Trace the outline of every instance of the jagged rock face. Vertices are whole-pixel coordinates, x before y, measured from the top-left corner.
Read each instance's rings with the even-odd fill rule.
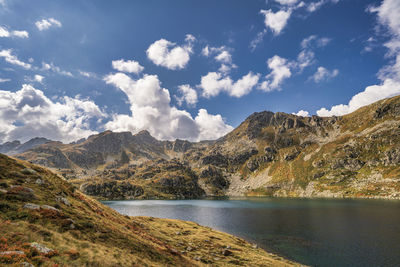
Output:
[[[260,112],[252,114],[237,128],[230,133],[214,142],[192,143],[184,140],[168,141],[157,141],[146,130],[137,134],[105,132],[91,137],[79,144],[58,146],[58,152],[35,150],[19,155],[29,160],[36,157],[41,160],[36,162],[64,168],[68,166],[72,169],[77,167],[94,170],[103,168],[112,173],[90,173],[84,177],[88,180],[95,180],[96,184],[114,181],[125,181],[142,187],[143,193],[139,198],[170,198],[174,196],[178,198],[197,198],[206,194],[211,195],[264,193],[268,195],[283,196],[376,196],[385,197],[400,191],[400,96],[375,103],[342,117],[302,117],[284,113]],[[92,194],[101,194],[96,190],[88,190]],[[63,165],[64,160],[70,163]],[[112,193],[108,198],[116,196]]]

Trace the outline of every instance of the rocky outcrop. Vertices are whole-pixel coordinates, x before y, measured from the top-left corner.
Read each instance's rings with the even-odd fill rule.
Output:
[[[144,192],[142,187],[134,185],[128,182],[108,181],[110,182],[98,183],[89,183],[83,184],[80,188],[81,191],[89,195],[96,196],[108,199],[133,199],[143,195]]]

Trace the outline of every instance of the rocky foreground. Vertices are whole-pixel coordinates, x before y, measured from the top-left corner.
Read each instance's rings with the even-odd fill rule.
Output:
[[[51,168],[76,185],[87,194],[105,199],[199,198],[209,196],[259,196],[326,197],[386,198],[400,198],[400,96],[382,100],[342,117],[300,117],[292,114],[274,113],[266,111],[252,114],[238,127],[230,133],[218,140],[193,143],[181,140],[169,141],[158,141],[145,131],[133,135],[129,132],[115,133],[108,131],[71,144],[63,144],[59,142],[47,142],[20,153],[17,157]]]
[[[210,266],[229,266],[233,265],[250,266],[295,266],[296,264],[264,251],[241,239],[191,222],[143,217],[134,217],[124,216],[81,193],[73,186],[55,174],[41,167],[8,157],[0,154],[0,265],[27,266]]]

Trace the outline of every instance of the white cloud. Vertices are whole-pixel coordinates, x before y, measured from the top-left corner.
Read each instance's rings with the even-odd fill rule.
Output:
[[[202,55],[208,57],[212,55],[214,55],[214,57],[215,61],[221,63],[221,65],[219,69],[219,72],[226,74],[228,74],[233,68],[237,68],[237,65],[234,64],[232,58],[231,52],[230,52],[232,49],[225,46],[217,47],[209,47],[208,45],[202,49]]]
[[[29,38],[29,33],[26,31],[15,31],[15,30],[11,32],[11,36],[13,36],[21,38]]]
[[[15,30],[10,32],[8,29],[2,26],[0,26],[0,37],[12,37],[27,38],[29,37],[29,33],[26,31],[17,31]]]
[[[338,0],[320,0],[318,1],[312,2],[307,5],[306,6],[307,11],[310,12],[314,12],[316,11],[324,5],[328,3],[336,4],[340,1]]]
[[[44,76],[38,75],[38,74],[34,76],[34,80],[37,82],[42,83],[44,79]]]
[[[256,48],[263,40],[264,37],[267,32],[268,31],[264,30],[260,32],[259,32],[255,38],[250,42],[250,50],[253,52]]]
[[[54,140],[60,140],[66,142],[72,141],[97,133],[94,131],[90,130],[89,120],[95,118],[101,118],[106,116],[94,102],[77,98],[65,97],[61,98],[59,102],[54,102],[45,96],[43,92],[29,85],[24,84],[20,90],[13,92],[0,90],[0,140],[4,141],[17,140],[25,141],[28,139],[39,136],[48,138]]]
[[[172,140],[177,138],[195,141],[203,139],[214,139],[223,135],[230,131],[232,127],[225,124],[220,116],[206,116],[202,111],[194,120],[187,111],[178,109],[170,105],[170,95],[168,90],[161,87],[161,83],[156,75],[144,75],[141,79],[134,80],[126,74],[120,73],[107,75],[104,79],[106,83],[114,85],[126,94],[128,98],[132,115],[115,114],[112,120],[107,123],[105,127],[110,130],[117,131],[127,131],[136,132],[146,129],[156,138],[166,140]],[[217,120],[218,125],[215,125]]]
[[[150,45],[146,52],[149,59],[156,65],[165,67],[172,70],[182,69],[186,67],[190,59],[190,56],[193,52],[193,44],[195,40],[195,37],[189,34],[185,37],[185,43],[183,46],[179,46],[174,43],[169,41],[165,39],[161,39],[157,41]]]
[[[301,43],[301,47],[304,49],[310,49],[315,46],[318,47],[324,47],[329,44],[329,43],[331,40],[330,38],[324,37],[319,37],[316,35],[310,35],[310,36],[303,39]]]
[[[42,66],[41,70],[46,71],[52,71],[61,75],[72,77],[73,77],[73,74],[71,72],[63,70],[59,67],[54,65],[55,64],[51,63],[42,62]]]
[[[293,5],[297,3],[299,1],[297,0],[274,0],[277,2],[282,5]]]
[[[52,27],[60,27],[62,26],[61,22],[53,18],[48,18],[50,19],[43,19],[40,21],[36,21],[35,24],[39,31],[43,31],[48,29]]]
[[[254,74],[250,72],[235,82],[228,76],[224,76],[220,73],[214,72],[210,72],[205,76],[201,76],[201,83],[199,86],[203,91],[202,93],[203,97],[209,98],[217,95],[222,92],[227,92],[230,96],[237,97],[241,97],[247,94],[251,91],[253,87],[257,85],[259,78],[259,74]]]
[[[133,73],[138,74],[144,70],[144,67],[140,65],[137,61],[132,60],[128,60],[126,61],[122,59],[118,60],[112,61],[112,67],[117,70],[123,72]]]
[[[291,77],[290,62],[289,62],[284,58],[283,58],[276,55],[267,60],[268,67],[272,70],[271,71],[266,77],[267,80],[260,84],[259,89],[267,92],[280,89],[280,86],[284,80],[290,77]]]
[[[264,24],[265,23],[266,28],[270,28],[275,35],[279,35],[283,29],[284,29],[287,24],[288,20],[290,17],[292,12],[289,8],[289,10],[280,10],[274,13],[271,9],[267,10],[262,10],[259,12],[265,16]]]
[[[321,66],[317,68],[317,71],[309,78],[315,81],[313,82],[319,83],[323,81],[325,81],[337,76],[339,73],[340,72],[336,69],[330,71],[325,68]]]
[[[301,110],[296,113],[291,113],[294,115],[305,117],[306,117],[310,116],[309,112],[304,110]]]
[[[382,99],[400,94],[400,22],[398,19],[398,15],[400,11],[400,2],[396,0],[384,0],[380,6],[371,9],[368,11],[377,12],[379,24],[387,29],[389,34],[391,35],[391,39],[385,44],[389,50],[389,55],[394,58],[391,64],[382,68],[379,72],[379,78],[382,82],[378,84],[366,87],[365,90],[352,97],[348,104],[343,104],[332,106],[330,109],[322,108],[316,112],[320,116],[344,115],[354,111],[361,107]]]
[[[198,96],[196,90],[191,87],[190,85],[186,84],[178,86],[180,87],[177,88],[181,95],[180,97],[176,96],[175,97],[177,100],[179,106],[180,106],[184,103],[182,102],[186,102],[188,106],[195,106],[198,101]]]
[[[11,79],[5,78],[0,78],[0,83],[8,82],[12,80]]]
[[[225,123],[221,115],[214,115],[208,114],[207,110],[203,109],[200,109],[197,116],[196,115],[195,121],[199,128],[200,133],[198,139],[199,140],[214,140],[224,135],[233,130],[232,126],[225,124]]]
[[[1,50],[0,53],[0,58],[4,58],[7,63],[8,61],[8,63],[22,67],[26,69],[30,69],[31,68],[31,64],[20,61],[16,56],[12,54],[12,50],[11,49],[7,49],[5,50]]]
[[[400,82],[390,79],[386,79],[382,84],[369,86],[362,92],[359,93],[352,97],[352,98],[347,105],[342,104],[334,106],[329,110],[322,108],[317,111],[317,115],[322,116],[330,116],[334,115],[338,116],[347,114],[352,112],[363,106],[368,105],[372,103],[385,98],[394,96],[400,93]]]

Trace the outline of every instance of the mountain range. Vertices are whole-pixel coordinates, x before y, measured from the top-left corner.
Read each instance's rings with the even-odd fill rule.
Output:
[[[400,95],[361,108],[345,116],[331,117],[304,117],[279,112],[275,113],[267,111],[254,113],[231,132],[215,141],[191,142],[185,140],[165,141],[157,140],[145,130],[134,135],[130,132],[115,132],[107,131],[70,144],[65,144],[41,138],[34,139],[22,145],[16,141],[0,145],[0,151],[13,155],[18,158],[53,169],[87,194],[105,199],[199,198],[211,196],[257,196],[394,198],[400,198]]]

